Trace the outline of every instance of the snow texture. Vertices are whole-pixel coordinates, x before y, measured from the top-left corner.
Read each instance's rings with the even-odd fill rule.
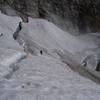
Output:
[[[26,55],[24,51],[23,53],[23,49],[13,38],[13,34],[15,31],[21,19],[17,17],[9,17],[0,13],[0,33],[3,33],[3,35],[0,39],[0,100],[85,100],[100,100],[100,85],[87,78],[80,75],[76,72],[72,71],[69,66],[62,62],[59,56],[56,52],[61,51],[65,53],[67,53],[67,51],[72,54],[76,55],[76,57],[79,52],[82,52],[87,49],[94,49],[98,47],[96,43],[91,40],[87,41],[89,42],[83,40],[78,37],[76,37],[72,36],[56,27],[55,25],[45,20],[39,19],[31,19],[30,17],[30,21],[27,25],[23,23],[23,30],[19,33],[19,37],[18,37],[21,41],[18,42],[22,42],[23,46],[26,46],[27,49],[32,49],[34,53],[34,55],[30,55],[30,54],[25,58],[22,61],[21,57],[22,58]],[[43,55],[39,54],[41,49],[43,50]],[[16,64],[12,66],[9,66],[13,64]],[[18,67],[13,67],[16,66]]]

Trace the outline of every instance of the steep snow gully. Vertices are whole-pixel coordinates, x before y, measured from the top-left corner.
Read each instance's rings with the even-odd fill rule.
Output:
[[[89,70],[81,65],[79,59],[82,59],[83,55],[88,54],[94,54],[100,50],[98,45],[100,44],[99,40],[98,38],[93,36],[94,35],[82,36],[73,36],[68,33],[63,31],[50,22],[47,21],[42,19],[33,19],[29,18],[29,23],[18,23],[22,20],[21,19],[17,17],[11,17],[4,15],[0,13],[0,33],[4,33],[3,34],[0,38],[0,100],[55,100],[67,100],[81,100],[85,100],[83,99],[92,100],[99,100],[100,98],[100,72],[98,72],[94,70]]]

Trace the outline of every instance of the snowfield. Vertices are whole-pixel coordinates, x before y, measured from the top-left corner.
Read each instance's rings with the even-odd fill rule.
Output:
[[[13,33],[16,29],[17,26],[15,26],[19,24],[17,23],[22,19],[15,17],[11,17],[4,15],[0,13],[0,33],[4,34],[0,37],[0,67],[1,65],[0,70],[0,77],[1,79],[3,75],[4,76],[10,72],[8,71],[12,71],[11,70],[9,67],[13,65],[11,64],[14,64],[20,60],[26,55],[23,51],[23,48],[18,45],[20,44],[16,43],[16,42],[13,38]]]
[[[29,18],[29,23],[25,24],[26,23],[22,23],[22,29],[19,33],[18,35],[18,39],[16,40],[13,39],[13,34],[18,26],[18,24],[21,20],[20,18],[16,17],[11,17],[4,15],[0,13],[0,33],[3,33],[3,36],[0,37],[0,100],[85,100],[100,100],[100,80],[95,78],[89,74],[85,74],[85,71],[81,72],[83,71],[79,72],[75,71],[81,69],[79,64],[76,64],[73,60],[69,60],[70,56],[75,59],[75,60],[80,62],[80,60],[84,55],[99,52],[99,47],[100,43],[99,39],[95,36],[91,35],[87,36],[86,35],[78,36],[73,36],[68,33],[63,31],[57,27],[53,24],[45,20],[41,19],[33,19]],[[87,77],[83,77],[80,73],[81,73],[87,75]],[[75,70],[71,70],[70,66],[73,66]],[[39,53],[42,49],[43,54]],[[92,77],[94,78],[89,78]]]
[[[97,43],[92,41],[93,40],[85,41],[84,41],[80,39],[77,37],[73,36],[68,33],[63,31],[57,27],[52,23],[42,19],[31,19],[30,17],[29,21],[31,21],[27,24],[24,24],[23,27],[23,31],[22,29],[20,36],[21,34],[24,38],[25,36],[23,35],[27,35],[26,39],[27,38],[29,37],[31,41],[32,40],[39,45],[45,48],[52,49],[64,50],[68,51],[73,54],[77,53],[75,52],[80,52],[85,50],[88,49],[96,48],[98,47]]]

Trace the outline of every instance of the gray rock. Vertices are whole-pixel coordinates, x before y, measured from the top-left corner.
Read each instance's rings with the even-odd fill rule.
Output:
[[[78,33],[95,32],[99,32],[100,30],[100,22],[99,18],[100,14],[100,1],[98,0],[93,1],[93,0],[60,0],[61,1],[57,0],[56,1],[54,0],[27,0],[29,1],[25,0],[1,0],[0,3],[0,7],[2,11],[8,14],[6,11],[8,10],[3,7],[8,5],[12,8],[16,10],[18,14],[22,17],[23,20],[27,22],[27,18],[28,16],[32,17],[43,18],[53,22],[54,23],[59,27],[70,32],[70,33],[74,33],[74,34],[78,32]]]
[[[100,54],[96,54],[94,55],[90,55],[84,58],[83,57],[82,64],[82,65],[88,68],[93,70],[100,71]]]

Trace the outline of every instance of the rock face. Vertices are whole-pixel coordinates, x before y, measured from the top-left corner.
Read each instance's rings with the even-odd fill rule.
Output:
[[[95,32],[99,32],[100,30],[100,18],[99,20],[100,12],[100,1],[98,0],[59,0],[54,1],[56,0],[0,0],[0,7],[3,11],[2,6],[4,9],[4,5],[8,5],[12,8],[20,12],[20,16],[23,17],[24,17],[23,20],[26,16],[37,17],[44,18],[51,21],[61,28],[70,32],[71,33],[78,33]]]

